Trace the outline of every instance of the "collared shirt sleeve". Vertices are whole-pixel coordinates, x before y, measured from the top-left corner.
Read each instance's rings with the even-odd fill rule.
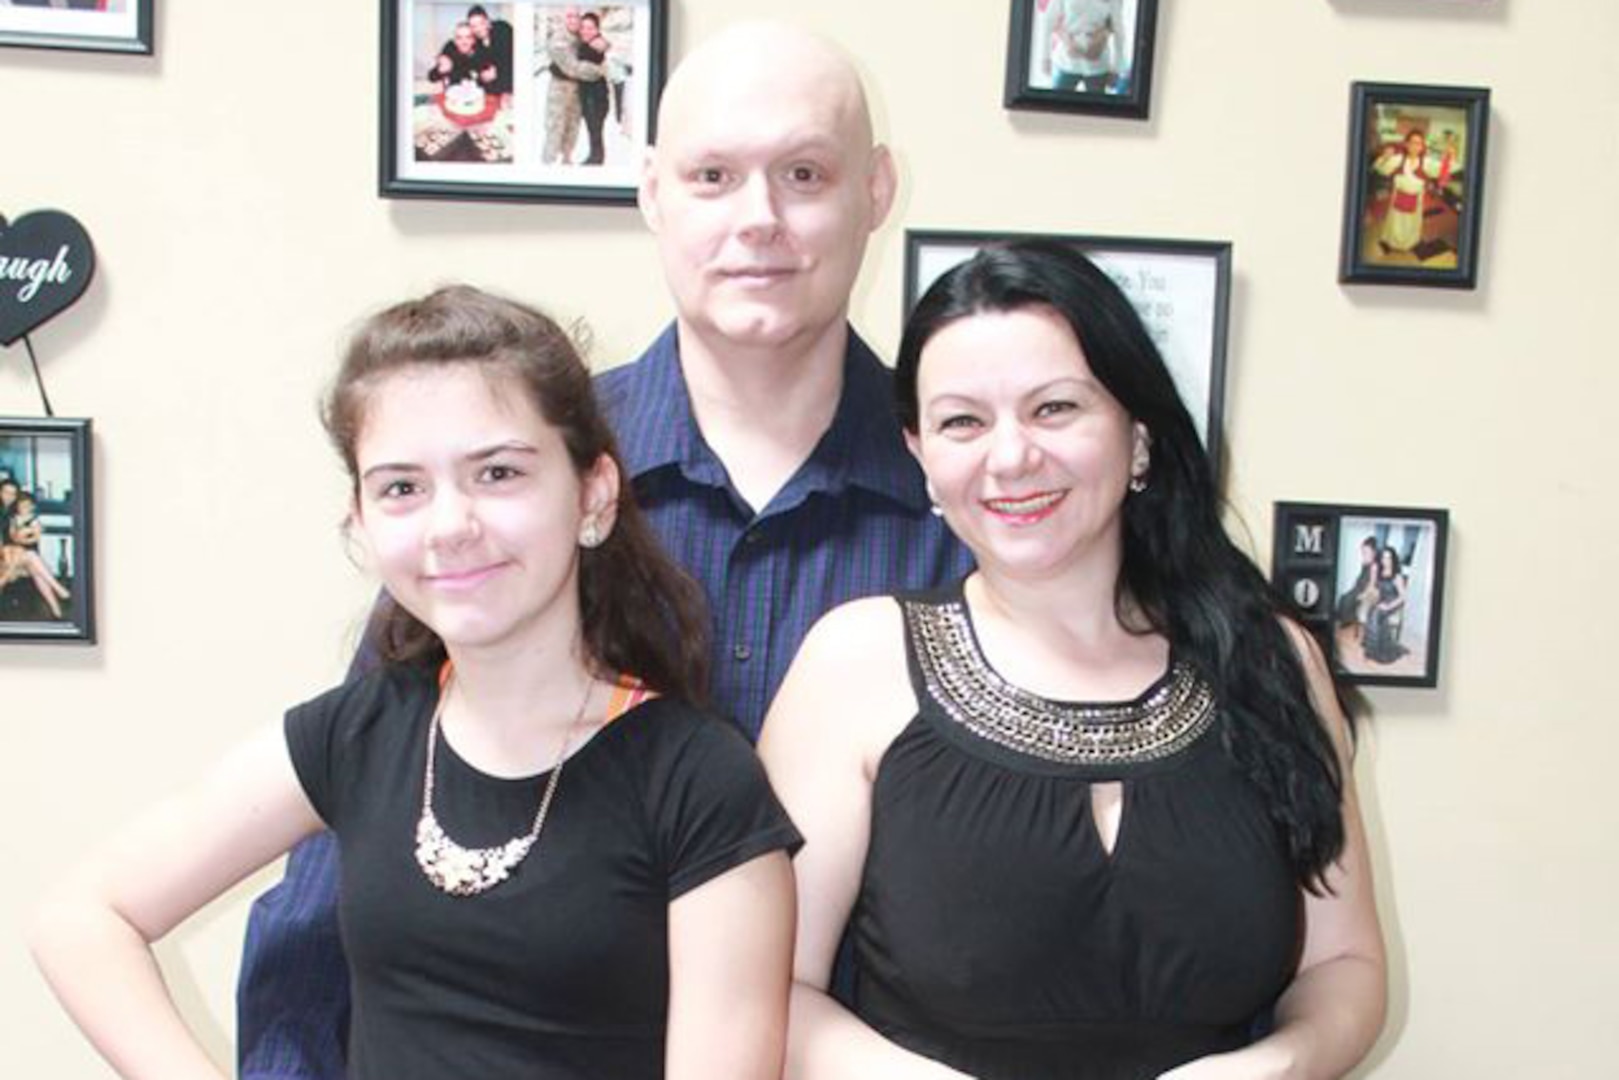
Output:
[[[255,901],[250,912],[245,947],[237,991],[239,1069],[242,1080],[342,1080],[350,1004],[348,974],[339,938],[336,907],[337,845],[329,832],[308,839],[292,851],[283,880]]]

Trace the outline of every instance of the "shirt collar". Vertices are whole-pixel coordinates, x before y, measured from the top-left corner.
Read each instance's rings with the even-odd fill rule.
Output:
[[[929,504],[920,470],[906,447],[893,404],[893,374],[851,327],[846,351],[841,396],[831,424],[800,472],[800,478],[822,490],[834,490],[853,485],[917,510],[925,509]]]
[[[833,420],[802,467],[774,501],[795,503],[813,492],[836,492],[853,485],[920,511],[929,505],[921,473],[905,445],[893,407],[892,373],[851,327],[848,335],[840,396]],[[637,426],[636,438],[621,440],[621,450],[627,470],[633,478],[673,464],[692,480],[720,485],[726,482],[724,469],[697,427],[680,364],[677,328],[672,322],[648,348],[637,364],[637,377],[624,388],[628,391],[623,417]]]
[[[633,478],[665,466],[678,464],[694,456],[692,451],[701,441],[680,367],[676,326],[672,322],[648,348],[636,363],[634,376],[622,385],[625,396],[622,413],[624,421],[635,426],[635,438],[620,438],[620,451],[626,468]]]

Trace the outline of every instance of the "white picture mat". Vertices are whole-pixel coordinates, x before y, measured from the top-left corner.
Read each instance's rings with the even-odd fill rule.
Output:
[[[1218,344],[1217,339],[1220,259],[1213,254],[1114,249],[1102,245],[1082,245],[1082,250],[1117,283],[1136,308],[1153,341],[1157,345],[1206,446],[1213,407],[1213,380]],[[953,242],[918,246],[915,297],[919,298],[943,273],[978,254],[981,245]]]
[[[507,3],[486,3],[492,18],[507,18],[513,28],[514,81],[511,106],[513,125],[513,160],[508,163],[446,163],[417,161],[413,135],[416,89],[420,77],[418,55],[424,13],[435,8],[467,9],[471,5],[460,0],[412,0],[401,7],[396,45],[399,69],[395,71],[395,169],[400,180],[527,185],[634,188],[641,179],[641,158],[595,166],[541,164],[544,136],[544,105],[549,78],[548,66],[537,64],[545,45],[536,32],[536,12],[561,11],[566,5],[519,0]],[[611,6],[633,8],[635,20],[630,75],[624,94],[639,114],[650,100],[647,84],[651,71],[652,5],[644,0],[628,0]],[[644,144],[646,117],[636,115],[640,139]],[[538,73],[525,69],[539,65]]]

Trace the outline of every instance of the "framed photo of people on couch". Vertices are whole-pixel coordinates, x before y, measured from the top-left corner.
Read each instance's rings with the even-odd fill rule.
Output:
[[[65,642],[87,644],[95,641],[91,491],[90,420],[78,419],[0,417],[0,646],[10,642]]]

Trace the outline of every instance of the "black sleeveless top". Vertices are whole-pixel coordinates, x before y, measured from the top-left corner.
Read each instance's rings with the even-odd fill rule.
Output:
[[[896,1043],[984,1080],[1119,1080],[1150,1077],[1187,1060],[1241,1046],[1295,971],[1302,925],[1300,895],[1283,843],[1260,798],[1222,750],[1223,717],[1205,681],[1180,661],[1134,702],[1087,705],[1049,701],[1016,688],[996,675],[979,650],[959,584],[931,593],[901,597],[911,678],[922,707],[883,755],[874,783],[870,845],[851,925],[856,962],[855,1012]],[[1123,811],[1114,851],[1106,851],[1091,820],[1090,783],[1122,781]]]

